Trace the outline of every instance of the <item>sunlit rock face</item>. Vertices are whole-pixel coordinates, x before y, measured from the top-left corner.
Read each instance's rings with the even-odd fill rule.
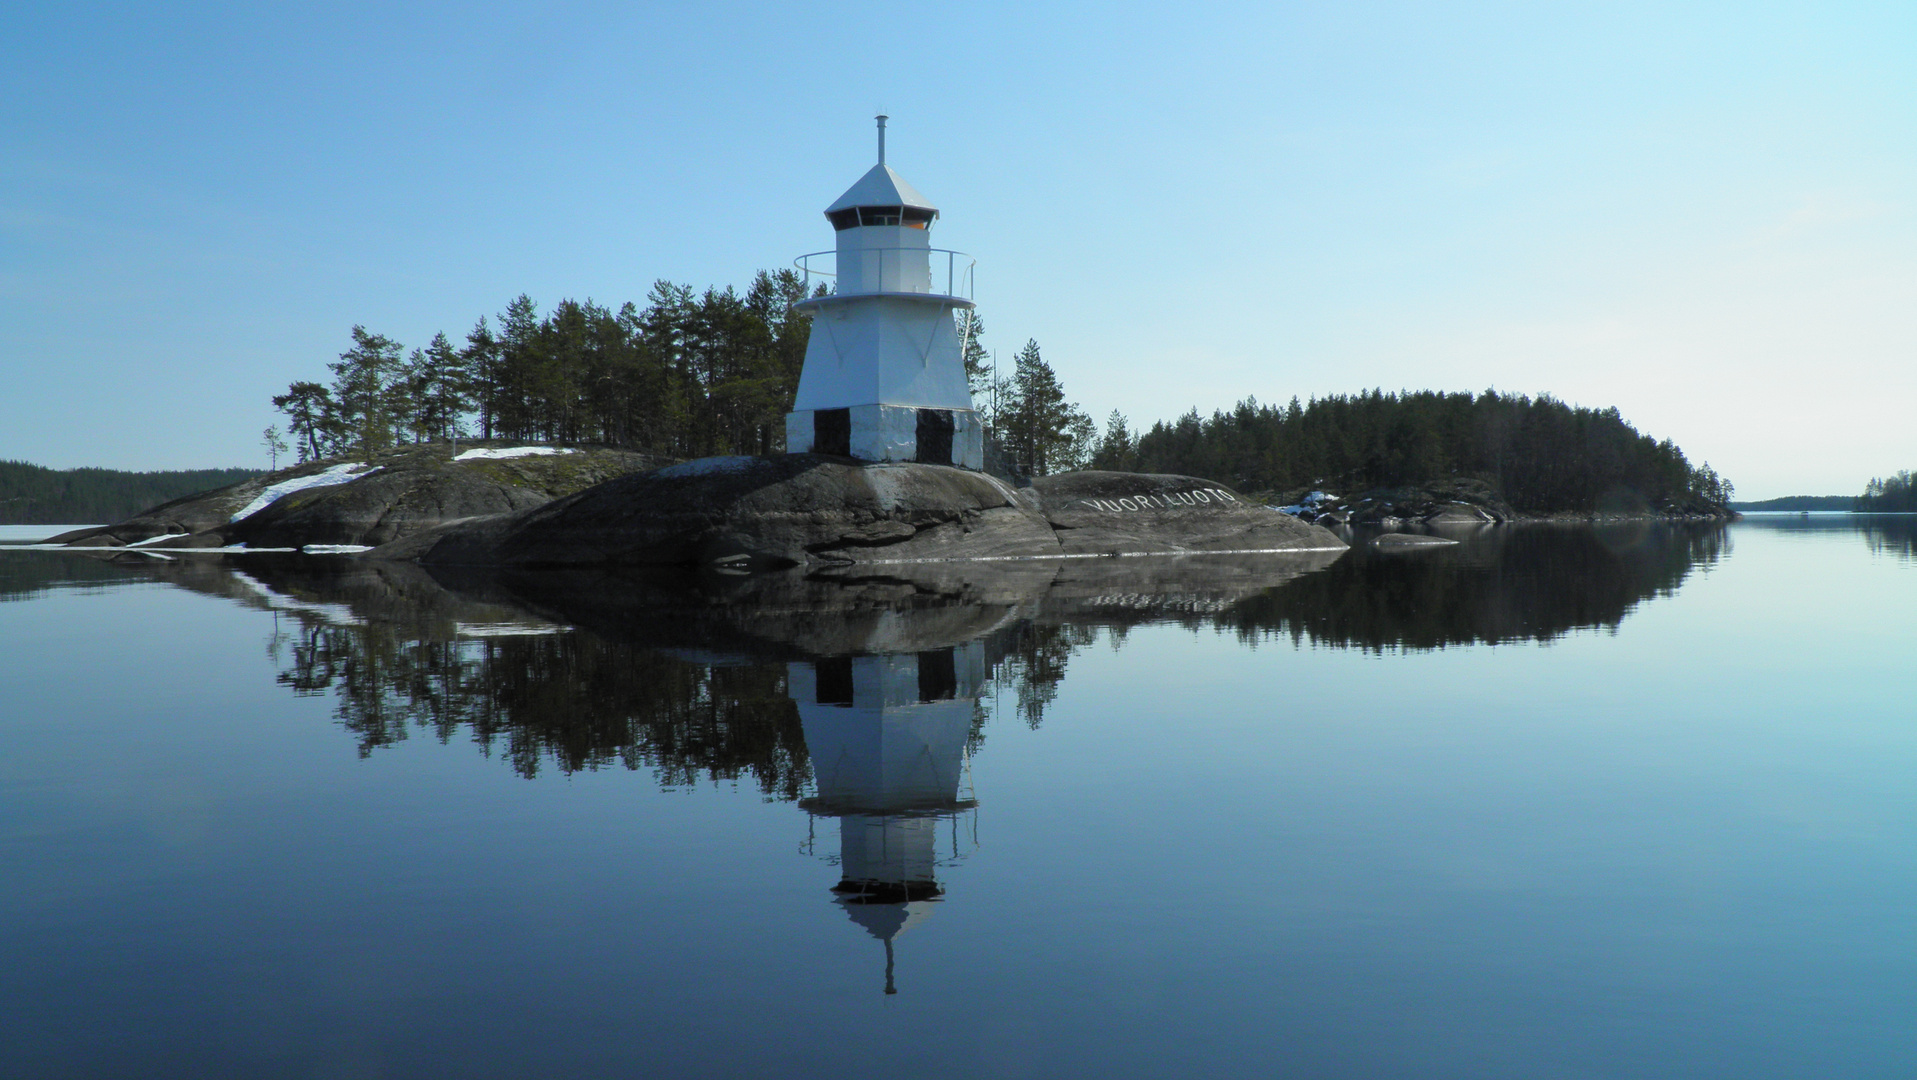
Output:
[[[1213,481],[1183,476],[1088,472],[1041,478],[1025,488],[967,469],[912,463],[864,464],[824,455],[794,454],[776,458],[707,458],[615,481],[529,512],[449,527],[381,549],[374,555],[442,565],[704,565],[751,570],[793,566],[854,566],[943,561],[990,561],[1171,553],[1342,550],[1346,545],[1336,534],[1249,500]]]
[[[1088,471],[1036,478],[1031,484],[1047,521],[1059,539],[1062,552],[1074,555],[1109,555],[1326,549],[1339,551],[1347,545],[1333,533],[1243,497],[1216,482],[1179,475]]]

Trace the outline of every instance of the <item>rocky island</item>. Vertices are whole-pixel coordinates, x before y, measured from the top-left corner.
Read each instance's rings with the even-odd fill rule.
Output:
[[[817,453],[778,456],[706,458],[617,479],[531,510],[441,526],[377,548],[370,556],[444,565],[527,566],[626,565],[706,565],[743,570],[878,563],[1208,553],[1343,550],[1347,545],[1332,532],[1246,499],[1213,481],[1183,476],[1082,472],[1037,478],[1025,486],[957,467],[905,462],[864,462]]]
[[[305,550],[450,566],[706,566],[737,571],[889,563],[1172,554],[1344,550],[1338,535],[1198,477],[1081,471],[1018,482],[962,468],[909,462],[870,462],[824,454],[713,457],[657,467],[657,459],[618,450],[540,446],[451,448],[432,444],[357,460],[316,461],[153,508],[115,525],[66,533],[50,542],[94,548]]]

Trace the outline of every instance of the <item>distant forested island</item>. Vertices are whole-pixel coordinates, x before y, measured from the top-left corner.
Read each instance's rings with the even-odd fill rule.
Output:
[[[1903,470],[1887,478],[1873,478],[1867,485],[1864,494],[1856,500],[1855,509],[1861,512],[1896,513],[1917,513],[1917,477],[1909,470]]]
[[[204,491],[236,483],[259,473],[249,469],[215,469],[172,471],[130,472],[96,468],[55,470],[19,461],[0,461],[0,525],[90,524],[120,521],[148,507]]]
[[[800,275],[785,270],[759,272],[744,292],[657,282],[644,303],[609,307],[567,299],[545,314],[523,293],[492,321],[482,315],[459,346],[443,332],[409,354],[399,342],[356,325],[351,347],[329,366],[332,381],[299,380],[273,399],[288,427],[264,433],[269,451],[294,449],[301,460],[377,451],[398,444],[468,437],[603,444],[673,458],[782,452],[784,422],[803,363],[811,320],[789,308],[809,295]],[[1345,492],[1466,480],[1484,485],[1525,513],[1725,510],[1735,491],[1707,464],[1693,465],[1674,443],[1640,433],[1615,410],[1573,406],[1546,395],[1375,390],[1272,405],[1249,399],[1204,418],[1196,410],[1138,433],[1115,411],[1100,430],[1068,394],[1032,339],[1003,373],[992,362],[977,312],[960,314],[967,372],[988,438],[988,467],[1032,477],[1081,469],[1176,473],[1219,479],[1247,492],[1278,493],[1316,487]]]
[[[1792,496],[1756,502],[1732,503],[1732,508],[1739,511],[1825,512],[1838,511],[1852,511],[1862,513],[1917,513],[1917,476],[1909,470],[1902,470],[1886,478],[1872,478],[1860,496]]]
[[[1847,512],[1853,510],[1859,497],[1834,495],[1824,496],[1798,495],[1759,501],[1732,502],[1731,508],[1740,512]]]
[[[1344,490],[1413,487],[1463,478],[1484,481],[1518,510],[1530,513],[1660,510],[1701,503],[1722,509],[1733,497],[1734,487],[1707,464],[1693,465],[1673,442],[1643,435],[1614,409],[1575,407],[1547,395],[1372,391],[1276,406],[1249,399],[1203,419],[1196,411],[1132,437],[1116,413],[1108,420],[1106,439],[1093,458],[1096,466],[1216,477],[1253,492],[1328,486]]]

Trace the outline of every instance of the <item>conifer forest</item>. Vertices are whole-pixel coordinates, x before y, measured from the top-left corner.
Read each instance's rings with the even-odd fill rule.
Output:
[[[809,318],[789,308],[809,295],[800,274],[761,270],[744,292],[657,282],[642,305],[563,300],[543,315],[530,296],[517,296],[493,320],[481,316],[458,345],[443,332],[408,353],[400,343],[358,325],[327,382],[296,381],[272,402],[285,415],[288,446],[303,460],[462,437],[608,445],[679,458],[782,452],[784,418],[796,391],[809,333]],[[1319,486],[1348,490],[1419,485],[1461,476],[1486,481],[1520,511],[1594,511],[1623,494],[1650,507],[1690,498],[1722,506],[1734,496],[1732,485],[1706,464],[1693,465],[1673,442],[1640,433],[1614,409],[1573,406],[1548,395],[1379,390],[1270,405],[1249,398],[1205,418],[1196,409],[1138,432],[1116,411],[1101,432],[1067,392],[1033,340],[1001,371],[983,343],[984,321],[970,311],[959,314],[968,378],[988,435],[988,467],[1034,476],[1086,468],[1192,475],[1220,480],[1251,493]]]

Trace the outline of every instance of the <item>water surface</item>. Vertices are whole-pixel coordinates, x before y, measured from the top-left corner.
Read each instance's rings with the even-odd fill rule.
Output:
[[[285,556],[102,557],[0,550],[0,932],[0,1074],[34,1076],[910,1075],[915,1076],[1887,1077],[1912,1075],[1917,897],[1912,519],[1791,517],[1729,527],[1499,528],[1442,551],[1297,560],[1103,560],[990,573],[971,567],[859,582],[578,574],[475,577]]]

